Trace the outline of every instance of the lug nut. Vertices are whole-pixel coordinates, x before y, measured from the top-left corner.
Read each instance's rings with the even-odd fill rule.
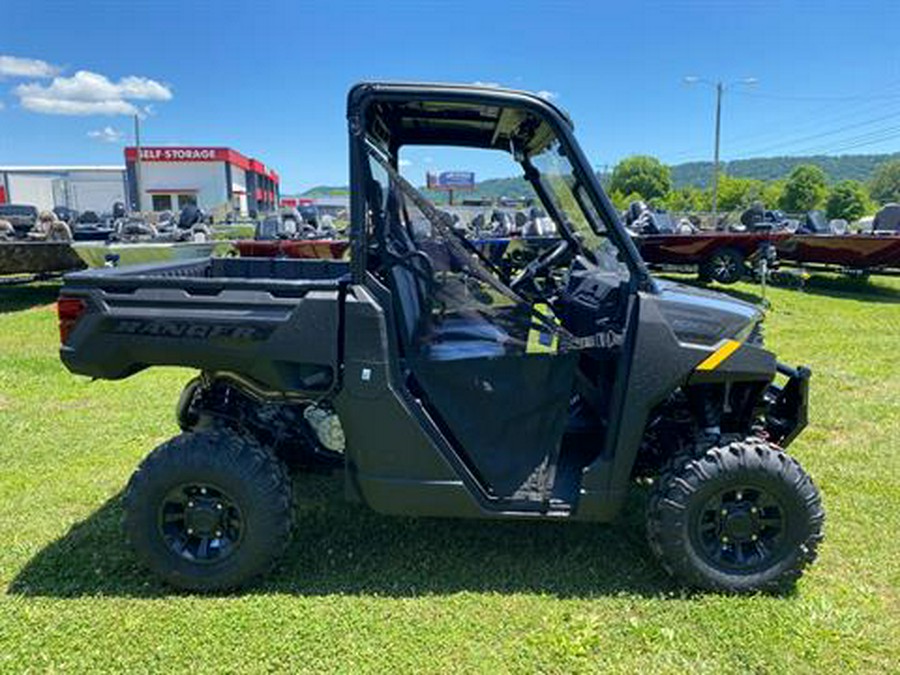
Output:
[[[758,535],[754,534],[752,535],[751,536],[751,541],[755,541],[754,542],[758,540]]]
[[[723,544],[727,544],[729,540],[727,536],[723,536],[721,537],[721,541]]]
[[[200,492],[203,496],[204,495],[207,493],[207,489],[204,487],[203,486],[200,490]]]
[[[193,535],[194,532],[192,528],[188,528],[187,530],[187,534],[189,535]]]
[[[222,534],[222,532],[217,530],[215,533],[215,535],[217,538],[221,538]]]
[[[727,509],[725,509],[723,508],[720,513],[721,513],[722,516],[727,516],[728,512]]]
[[[221,503],[217,503],[216,505],[216,509],[221,511],[223,509],[223,505]]]
[[[743,493],[740,491],[739,490],[736,494],[736,499],[737,501],[741,501],[743,496]]]
[[[192,501],[188,501],[187,504],[188,508],[193,508],[195,505],[196,504]]]
[[[751,507],[750,512],[753,514],[757,514],[758,512],[758,508],[754,506],[755,507]]]

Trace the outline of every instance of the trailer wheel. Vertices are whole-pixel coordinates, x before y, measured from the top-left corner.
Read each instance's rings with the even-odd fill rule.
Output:
[[[668,572],[693,586],[710,590],[739,593],[780,590],[794,583],[815,559],[822,534],[824,515],[818,490],[798,462],[776,447],[759,438],[749,438],[709,450],[701,457],[675,463],[657,482],[649,504],[647,527],[650,546]]]
[[[235,433],[217,429],[179,435],[161,445],[148,456],[133,475],[126,490],[124,526],[128,540],[140,561],[167,583],[178,588],[196,591],[214,591],[237,587],[266,572],[284,550],[289,540],[293,515],[290,480],[284,467],[272,454],[250,438]]]
[[[744,275],[746,270],[744,257],[741,252],[733,248],[726,247],[713,252],[709,257],[701,262],[699,268],[699,278],[703,281],[716,281],[723,284],[731,284],[740,280]]]

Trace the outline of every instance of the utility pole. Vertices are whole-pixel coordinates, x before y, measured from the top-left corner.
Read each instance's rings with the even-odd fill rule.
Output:
[[[718,180],[719,170],[720,146],[721,112],[721,103],[724,86],[721,81],[716,83],[716,104],[714,161],[712,181],[712,207],[713,225],[718,230],[717,205]]]
[[[721,116],[722,97],[726,89],[736,85],[744,85],[751,86],[757,84],[758,80],[751,76],[734,82],[726,83],[719,81],[714,82],[695,76],[688,76],[683,79],[686,84],[703,84],[713,87],[716,92],[715,139],[712,184],[712,214],[714,227],[718,228],[718,182],[720,158]]]
[[[140,134],[140,125],[139,114],[134,114],[134,130],[136,154],[135,169],[135,189],[137,200],[137,208],[138,212],[143,212],[142,183],[142,156]]]

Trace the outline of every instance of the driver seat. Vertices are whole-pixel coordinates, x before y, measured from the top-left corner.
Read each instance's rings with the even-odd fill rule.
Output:
[[[452,317],[437,321],[432,320],[429,293],[426,282],[414,268],[416,257],[410,254],[426,255],[416,245],[399,219],[400,207],[400,197],[393,188],[389,194],[385,209],[387,213],[376,214],[386,226],[387,236],[395,250],[394,260],[388,271],[389,283],[399,320],[401,343],[406,354],[417,353],[431,360],[450,360],[501,356],[506,353],[505,345],[510,339],[508,334],[501,328],[480,317]],[[381,204],[380,200],[375,200],[375,204]],[[377,194],[373,186],[372,191]]]

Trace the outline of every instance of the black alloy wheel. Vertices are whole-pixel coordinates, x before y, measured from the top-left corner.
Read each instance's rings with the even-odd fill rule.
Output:
[[[293,502],[290,478],[285,466],[274,454],[249,435],[220,428],[183,433],[158,447],[144,460],[131,478],[124,497],[124,525],[126,535],[139,561],[165,582],[178,588],[196,591],[215,591],[239,587],[268,571],[288,545],[293,521]]]
[[[740,485],[721,490],[707,500],[694,516],[696,521],[691,528],[694,544],[699,554],[716,567],[742,573],[750,573],[762,570],[786,554],[785,521],[784,508],[777,498],[763,488],[749,485]]]
[[[208,564],[223,560],[233,553],[241,545],[243,530],[243,519],[240,508],[226,492],[214,486],[200,483],[180,485],[170,490],[163,500],[159,510],[158,525],[160,534],[171,551],[185,560],[202,564]]]
[[[647,531],[650,547],[668,572],[689,585],[709,590],[742,593],[761,591],[780,591],[794,583],[815,559],[823,534],[824,513],[819,492],[798,462],[776,446],[761,438],[752,436],[708,450],[699,457],[682,456],[674,458],[654,483],[647,511]]]

